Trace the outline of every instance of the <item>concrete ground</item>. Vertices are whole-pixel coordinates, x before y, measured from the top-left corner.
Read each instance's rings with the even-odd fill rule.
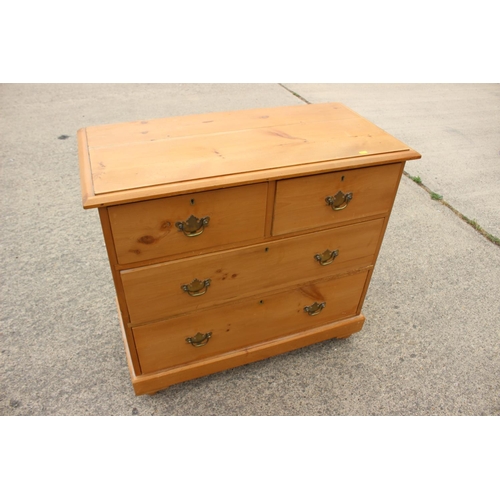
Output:
[[[407,176],[403,178],[363,311],[368,318],[362,331],[345,340],[328,341],[267,360],[174,386],[153,396],[135,397],[129,378],[114,300],[114,291],[96,210],[82,210],[75,131],[84,126],[204,112],[333,101],[344,103],[421,153],[423,159],[407,163],[405,170],[494,237],[500,238],[500,85],[399,85],[292,84],[65,84],[0,85],[1,245],[0,415],[500,415],[500,249]]]

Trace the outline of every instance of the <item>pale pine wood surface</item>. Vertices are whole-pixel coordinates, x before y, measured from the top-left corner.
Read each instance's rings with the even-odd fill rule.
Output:
[[[390,210],[403,168],[403,163],[340,171],[288,180],[277,181],[275,212],[272,232],[275,236],[309,228],[318,228],[324,226],[388,212]],[[353,197],[344,210],[334,211],[325,201],[326,196],[333,196],[340,190],[345,194],[349,192],[353,192]]]
[[[302,105],[242,110],[170,117],[150,120],[142,120],[131,122],[87,127],[88,135],[93,148],[117,146],[140,142],[144,143],[163,139],[232,132],[242,130],[294,124],[305,122],[324,121],[327,108],[335,112],[338,119],[351,117],[353,112],[346,107],[338,104],[333,103],[326,106],[306,106]]]
[[[142,372],[147,373],[202,359],[308,329],[355,315],[367,276],[367,271],[326,282],[310,285],[272,295],[263,294],[241,302],[228,304],[219,308],[214,308],[168,320],[134,328],[133,330]],[[186,338],[211,331],[212,337],[205,346],[196,348],[186,342]],[[326,307],[317,316],[309,316],[303,307],[311,305],[315,302],[326,302]]]
[[[148,322],[191,311],[208,308],[224,302],[266,291],[321,279],[372,265],[378,247],[384,219],[371,221],[278,241],[155,265],[122,272],[121,275],[132,323]],[[204,295],[193,298],[181,289],[181,285],[190,283],[195,279],[212,281]],[[331,264],[323,266],[313,257],[327,250],[340,252]]]
[[[135,348],[134,340],[131,328],[128,326],[129,320],[129,315],[128,308],[124,294],[123,285],[120,274],[116,267],[116,254],[109,221],[108,209],[104,207],[99,209],[99,215],[111,271],[115,288],[120,320],[124,325],[124,334],[127,339],[129,347],[129,357],[134,369],[135,373],[140,374],[140,366],[138,361],[137,352]]]
[[[171,183],[141,187],[130,190],[112,192],[101,195],[90,194],[85,200],[83,205],[86,209],[120,205],[133,202],[156,199],[183,194],[201,192],[218,188],[225,188],[257,183],[324,173],[334,171],[378,165],[382,163],[397,163],[418,158],[421,156],[413,150],[398,152],[392,152],[383,154],[340,159],[333,161],[310,163],[303,165],[293,165],[253,172],[245,172]]]
[[[89,199],[95,196],[92,179],[92,173],[89,155],[86,129],[80,129],[77,133],[78,153],[79,163],[80,181],[82,200],[83,207],[86,207]]]
[[[174,384],[201,377],[261,360],[333,338],[346,338],[362,329],[365,319],[364,315],[360,314],[350,318],[322,325],[318,327],[233,351],[209,358],[148,374],[137,376],[131,368],[130,372],[134,389],[136,395],[150,394]]]
[[[240,131],[231,133],[177,138],[143,144],[139,143],[111,148],[101,148],[90,150],[95,194],[101,194],[149,186],[245,172],[260,171],[296,164],[312,163],[359,156],[363,154],[380,154],[386,152],[409,150],[390,136],[380,131],[367,128],[364,137],[347,135],[343,127],[332,131],[327,128],[327,123],[317,123],[306,127],[298,125]],[[351,119],[351,128],[355,130],[355,120]],[[248,149],[242,148],[243,143]]]
[[[109,208],[110,220],[119,264],[124,264],[162,257],[181,253],[207,249],[226,244],[264,237],[267,193],[267,183],[261,183],[252,185],[218,190],[117,206]],[[174,223],[186,221],[192,215],[200,219],[209,215],[209,224],[199,236],[189,237],[176,227]]]
[[[330,103],[305,106],[297,106],[176,118],[87,128],[91,181],[86,177],[85,191],[95,196],[87,196],[86,206],[108,205],[117,199],[116,193],[121,193],[121,199],[133,199],[141,194],[137,189],[144,189],[143,197],[153,192],[174,194],[176,189],[203,189],[204,181],[213,180],[212,186],[225,177],[242,176],[238,182],[255,182],[272,178],[274,170],[298,165],[307,174],[310,164],[386,155],[387,159],[402,159],[419,158],[419,154],[382,130],[339,103]]]

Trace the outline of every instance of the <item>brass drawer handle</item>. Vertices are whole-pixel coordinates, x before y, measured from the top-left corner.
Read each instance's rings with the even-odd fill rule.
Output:
[[[332,207],[332,209],[337,211],[345,209],[350,201],[352,200],[353,196],[352,192],[345,194],[342,191],[338,191],[335,196],[329,196],[325,199],[326,203]]]
[[[320,303],[316,302],[310,306],[308,306],[304,307],[304,311],[305,311],[311,316],[318,315],[324,308],[326,306],[326,302],[325,302]]]
[[[321,254],[317,254],[313,257],[321,264],[319,265],[325,266],[331,264],[337,256],[338,256],[339,252],[338,250],[330,251],[327,249]]]
[[[191,283],[182,285],[181,288],[183,291],[187,292],[189,296],[195,297],[203,295],[207,292],[208,287],[211,283],[211,279],[206,279],[202,281],[195,279]]]
[[[209,225],[210,217],[204,217],[199,219],[192,214],[186,221],[182,222],[176,222],[175,225],[179,230],[183,231],[186,236],[190,237],[194,237],[199,235],[203,233],[205,227]]]
[[[197,333],[194,337],[190,337],[186,338],[186,342],[190,344],[194,347],[202,347],[206,345],[210,339],[213,333],[209,332],[204,334],[200,333]]]

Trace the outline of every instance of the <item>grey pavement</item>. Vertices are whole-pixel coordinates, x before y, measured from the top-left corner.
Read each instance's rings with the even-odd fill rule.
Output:
[[[0,167],[1,238],[0,415],[500,415],[500,249],[404,175],[363,310],[367,320],[362,331],[345,340],[331,340],[253,364],[173,386],[153,396],[135,396],[129,378],[114,299],[114,291],[97,212],[82,210],[75,131],[85,126],[196,113],[240,109],[333,101],[345,104],[421,153],[423,159],[407,163],[406,169],[455,208],[495,236],[500,238],[500,85],[408,85],[286,84],[5,84],[0,86]]]

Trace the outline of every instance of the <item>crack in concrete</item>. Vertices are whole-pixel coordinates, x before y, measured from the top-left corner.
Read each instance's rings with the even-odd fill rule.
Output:
[[[286,90],[296,97],[300,99],[304,102],[308,104],[312,104],[303,97],[297,93],[288,88],[283,84],[282,83],[278,83],[278,85],[279,85]]]
[[[432,198],[436,201],[447,207],[449,209],[457,216],[468,224],[489,241],[495,245],[500,247],[500,238],[497,237],[491,234],[482,228],[476,221],[469,218],[456,209],[441,197],[439,198]],[[417,182],[415,177],[410,175],[407,171],[403,171],[404,175],[410,179],[416,184],[426,191],[432,197],[433,193],[434,195],[438,194],[434,192],[424,184],[423,184],[421,180]]]

